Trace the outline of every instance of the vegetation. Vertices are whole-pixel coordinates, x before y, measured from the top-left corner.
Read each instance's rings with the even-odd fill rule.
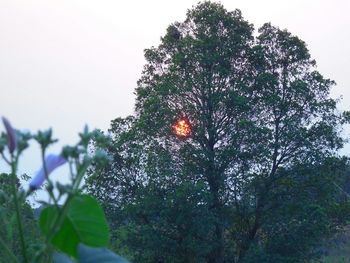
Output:
[[[47,148],[58,140],[52,139],[52,131],[40,131],[35,135],[15,130],[7,119],[3,118],[6,133],[2,133],[0,137],[0,152],[3,160],[9,165],[11,173],[0,175],[0,221],[2,226],[0,230],[0,262],[11,262],[38,263],[43,262],[68,263],[79,262],[83,263],[100,262],[113,262],[122,263],[127,261],[104,248],[109,245],[109,230],[103,210],[97,201],[92,197],[82,193],[81,183],[87,169],[92,163],[96,167],[105,163],[107,157],[97,149],[94,155],[88,154],[88,147],[91,139],[94,139],[96,148],[107,143],[109,138],[97,131],[91,132],[86,129],[80,135],[81,140],[74,146],[66,146],[60,155],[46,154]],[[41,147],[43,166],[35,176],[31,179],[29,189],[23,189],[18,178],[17,171],[20,156],[28,146],[31,139],[35,139]],[[46,180],[47,185],[46,190],[50,197],[49,201],[42,201],[43,206],[36,212],[37,221],[34,217],[34,212],[25,199],[42,186]],[[53,170],[68,162],[70,166],[71,183],[66,185],[54,184],[48,176]]]
[[[48,154],[49,147],[58,140],[53,139],[51,130],[30,134],[15,130],[7,119],[3,118],[5,130],[0,137],[1,160],[8,164],[9,174],[0,174],[0,262],[53,262],[57,263],[128,262],[111,251],[116,251],[133,262],[166,263],[278,263],[327,262],[342,259],[324,245],[330,240],[338,240],[348,229],[350,206],[348,190],[349,180],[349,159],[338,154],[345,141],[341,136],[342,126],[350,121],[350,113],[337,110],[337,100],[330,98],[329,91],[335,83],[320,74],[304,42],[297,37],[268,23],[255,32],[253,26],[243,18],[239,9],[229,13],[220,3],[202,2],[188,11],[185,21],[170,24],[159,46],[145,50],[146,63],[136,90],[135,116],[113,119],[108,135],[96,130],[92,132],[85,128],[77,145],[63,147],[61,154]],[[23,189],[17,170],[20,157],[33,138],[40,146],[43,166],[31,180],[28,189]],[[52,182],[49,176],[54,169],[65,164],[69,165],[71,182],[66,185]],[[34,211],[27,202],[27,198],[44,186],[50,198]]]
[[[329,91],[335,82],[325,78],[317,71],[304,42],[287,31],[268,24],[262,25],[255,38],[252,24],[244,20],[239,9],[229,13],[221,4],[203,2],[189,10],[185,21],[170,25],[159,46],[145,50],[146,64],[136,90],[136,114],[125,119],[119,118],[112,121],[110,130],[114,142],[105,149],[113,160],[107,167],[92,169],[87,183],[89,191],[102,202],[113,230],[113,242],[116,249],[134,262],[305,262],[320,256],[322,242],[344,226],[349,217],[349,203],[341,189],[347,165],[347,159],[336,154],[344,142],[340,134],[342,124],[348,122],[348,113],[340,113],[336,107],[337,101],[329,97]],[[186,122],[191,134],[175,132],[173,128],[180,121]]]

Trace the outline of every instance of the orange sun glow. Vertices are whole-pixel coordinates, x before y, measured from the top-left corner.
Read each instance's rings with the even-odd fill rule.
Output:
[[[187,119],[180,119],[172,126],[173,128],[173,130],[174,134],[180,137],[188,137],[191,133],[191,126]]]

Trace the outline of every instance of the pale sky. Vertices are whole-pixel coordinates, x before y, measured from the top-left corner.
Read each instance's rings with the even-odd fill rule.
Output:
[[[78,133],[86,123],[92,128],[107,129],[111,120],[117,117],[123,117],[133,113],[134,99],[133,93],[144,63],[143,49],[158,45],[168,25],[176,21],[184,21],[186,10],[199,2],[190,0],[141,0],[137,1],[99,0],[0,0],[0,116],[6,116],[18,130],[28,129],[32,131],[53,127],[55,137],[61,140],[51,151],[57,153],[63,145],[76,143]],[[323,75],[336,81],[338,85],[332,91],[332,97],[344,96],[339,108],[350,111],[350,68],[349,64],[350,54],[350,0],[223,0],[221,2],[227,10],[241,9],[245,19],[254,24],[256,29],[266,22],[287,29],[306,42],[313,58],[317,61],[318,69]],[[19,172],[31,176],[40,167],[40,155],[37,147],[33,146],[22,158]],[[53,177],[65,181],[67,171],[66,167],[54,172]],[[0,158],[0,172],[8,171]],[[343,152],[350,153],[348,145]],[[350,129],[344,134],[349,135]]]

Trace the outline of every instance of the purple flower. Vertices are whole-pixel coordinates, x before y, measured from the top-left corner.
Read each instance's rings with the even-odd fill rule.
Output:
[[[51,155],[46,156],[45,161],[46,166],[48,175],[55,169],[60,166],[66,163],[66,159],[61,155],[49,154]],[[31,190],[35,190],[39,188],[42,185],[45,180],[45,174],[44,167],[42,167],[30,182],[30,188]]]
[[[10,153],[12,154],[17,147],[17,138],[16,133],[10,122],[4,117],[2,117],[2,120],[6,130],[7,138],[7,142]]]

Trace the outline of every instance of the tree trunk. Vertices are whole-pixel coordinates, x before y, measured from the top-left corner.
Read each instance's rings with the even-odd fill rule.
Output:
[[[208,257],[208,263],[222,263],[224,259],[224,230],[223,221],[224,221],[222,209],[222,204],[219,193],[220,187],[220,176],[215,169],[214,158],[211,158],[209,166],[207,172],[208,183],[210,188],[210,190],[212,197],[212,203],[210,207],[213,211],[215,216],[215,224],[214,226],[215,230],[213,240],[214,246]],[[212,152],[214,155],[213,151]]]

